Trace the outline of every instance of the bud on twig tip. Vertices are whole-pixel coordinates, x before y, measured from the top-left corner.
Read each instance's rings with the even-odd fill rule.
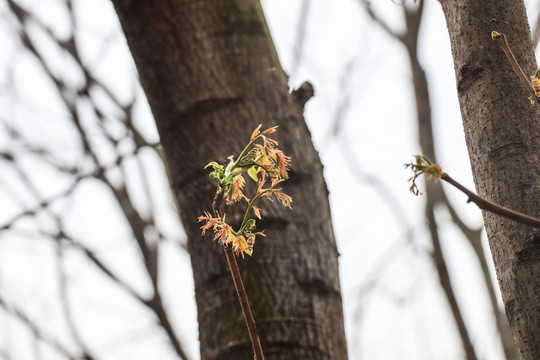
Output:
[[[500,40],[502,36],[503,35],[495,31],[493,31],[492,30],[491,35],[492,40]]]

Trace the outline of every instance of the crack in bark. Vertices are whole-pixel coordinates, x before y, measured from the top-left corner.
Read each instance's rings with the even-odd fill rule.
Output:
[[[459,68],[458,91],[459,92],[463,92],[467,91],[469,87],[480,79],[484,71],[484,68],[473,65],[465,64]]]
[[[496,161],[503,159],[506,159],[511,157],[520,156],[528,152],[528,146],[524,143],[520,141],[512,141],[514,142],[509,142],[499,146],[495,147],[493,150],[489,151],[488,156]]]

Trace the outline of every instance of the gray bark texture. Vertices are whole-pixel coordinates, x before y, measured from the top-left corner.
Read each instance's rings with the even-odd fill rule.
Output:
[[[527,91],[513,71],[498,42],[491,40],[490,32],[495,31],[505,34],[518,61],[527,74],[533,75],[536,67],[530,30],[522,0],[467,1],[459,0],[441,0],[449,32],[463,123],[476,188],[479,195],[499,204],[535,217],[540,217],[540,105],[530,105]],[[522,359],[540,359],[540,236],[537,230],[486,212],[483,215],[503,300],[516,345]]]
[[[130,48],[158,128],[188,240],[194,277],[198,315],[201,359],[253,359],[252,349],[231,278],[221,246],[212,241],[212,233],[202,238],[197,218],[204,210],[211,211],[211,205],[216,186],[202,167],[211,161],[223,161],[229,155],[239,153],[258,124],[263,124],[263,129],[275,125],[281,126],[275,136],[284,152],[293,158],[289,179],[284,185],[284,192],[293,197],[293,211],[269,202],[260,204],[263,210],[263,221],[258,223],[258,229],[265,228],[266,238],[258,239],[253,258],[238,259],[258,329],[266,359],[347,359],[338,264],[338,255],[331,222],[327,189],[322,174],[322,167],[302,115],[302,108],[289,93],[286,78],[273,47],[259,2],[251,0],[156,1],[112,0]],[[227,208],[227,219],[238,225],[242,216],[232,208]]]

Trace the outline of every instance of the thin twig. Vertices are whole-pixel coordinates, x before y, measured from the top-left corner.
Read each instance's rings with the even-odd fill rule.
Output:
[[[249,301],[246,293],[237,261],[235,256],[231,247],[227,246],[224,246],[224,250],[231,273],[235,287],[243,313],[252,344],[253,350],[255,355],[254,360],[264,360],[264,357],[260,340],[254,319],[249,303]]]
[[[248,298],[243,282],[237,261],[231,247],[224,245],[224,250],[234,284],[248,331],[254,352],[254,360],[264,360],[264,357],[260,340],[253,315],[250,306]],[[216,192],[212,205],[214,216],[220,217],[220,209],[222,204],[223,198],[222,194]]]
[[[371,19],[379,25],[390,37],[403,41],[404,37],[404,34],[395,31],[384,21],[373,11],[370,1],[366,0],[360,0],[360,1],[364,7]]]
[[[491,202],[477,195],[452,178],[447,173],[442,173],[441,179],[449,183],[464,193],[469,197],[468,202],[474,202],[480,209],[491,212],[523,224],[532,226],[540,230],[540,219],[509,209]]]
[[[466,356],[466,360],[478,360],[468,329],[467,329],[462,312],[459,307],[455,291],[452,285],[449,274],[447,263],[442,250],[438,226],[435,216],[435,204],[428,193],[428,199],[426,203],[425,213],[428,221],[428,226],[433,247],[432,255],[441,286],[445,294],[460,336]]]
[[[4,297],[0,293],[0,307],[7,313],[18,319],[21,323],[25,324],[28,328],[38,339],[42,341],[48,345],[57,352],[62,355],[66,358],[72,360],[81,358],[80,356],[76,356],[72,354],[68,347],[64,345],[52,337],[47,334],[38,327],[37,323],[30,319],[30,317],[24,313],[19,309],[15,306],[7,303]]]
[[[147,226],[154,225],[152,220],[148,221],[139,214],[130,198],[124,183],[116,187],[108,179],[87,131],[83,125],[77,105],[78,99],[85,98],[89,101],[103,135],[115,149],[118,161],[112,167],[121,169],[121,160],[125,158],[118,150],[118,139],[107,131],[103,123],[105,115],[89,91],[92,85],[102,89],[109,98],[115,104],[123,111],[127,122],[129,121],[130,104],[123,106],[110,89],[93,76],[82,60],[78,51],[76,37],[72,36],[66,41],[59,40],[50,29],[19,6],[13,0],[8,0],[8,4],[21,25],[18,33],[24,46],[36,57],[45,72],[54,83],[70,115],[81,140],[85,155],[89,157],[97,169],[91,176],[101,180],[111,191],[120,205],[133,232],[134,236],[141,251],[145,267],[152,282],[154,294],[150,300],[144,299],[132,292],[140,301],[151,309],[157,317],[160,325],[169,337],[176,352],[181,359],[188,359],[176,334],[173,329],[160,296],[158,286],[157,265],[157,246],[148,246],[144,232]],[[76,94],[72,89],[68,87],[61,77],[55,76],[49,64],[43,57],[36,47],[34,39],[28,33],[25,25],[26,21],[31,21],[43,29],[60,48],[68,52],[79,66],[85,78],[83,85],[76,90]],[[76,187],[81,179],[86,176],[77,175],[77,181],[64,193],[47,201],[40,202],[35,210],[26,211],[14,218],[4,226],[0,230],[9,227],[15,221],[24,216],[33,215],[42,208],[46,207],[55,199],[69,195]],[[71,4],[68,0],[67,4],[71,16],[72,28],[76,28]],[[124,132],[129,133],[128,126]]]
[[[84,359],[92,360],[96,359],[92,354],[82,337],[73,315],[73,310],[69,300],[68,281],[66,270],[64,267],[64,252],[63,245],[61,241],[62,233],[60,230],[55,239],[56,247],[56,264],[59,283],[60,299],[61,306],[63,310],[66,323],[74,341],[80,348]],[[61,226],[59,219],[56,220]]]
[[[440,189],[443,201],[446,206],[452,220],[455,225],[460,229],[462,233],[469,242],[479,262],[482,273],[493,311],[493,313],[498,330],[502,346],[507,360],[516,359],[516,350],[510,332],[508,321],[503,311],[501,311],[498,302],[498,296],[493,285],[491,274],[485,255],[484,247],[481,240],[482,228],[474,229],[468,227],[458,215],[456,211],[449,201],[441,186]]]
[[[530,80],[526,75],[518,63],[516,58],[510,48],[506,36],[502,33],[498,33],[494,31],[492,34],[492,39],[498,41],[499,41],[501,47],[503,51],[507,57],[514,71],[518,76],[533,98],[530,99],[537,99],[536,94],[533,86]]]
[[[299,15],[297,23],[297,27],[296,36],[293,53],[293,58],[290,70],[291,77],[295,78],[297,76],[297,72],[302,62],[303,58],[303,54],[306,41],[306,32],[310,9],[311,7],[311,0],[303,0],[301,6]]]

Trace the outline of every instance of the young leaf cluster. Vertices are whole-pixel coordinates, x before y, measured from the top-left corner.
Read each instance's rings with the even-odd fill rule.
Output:
[[[222,217],[217,213],[211,214],[206,212],[198,218],[199,222],[206,222],[202,227],[204,236],[206,230],[212,228],[215,234],[215,240],[226,246],[230,245],[237,254],[252,256],[256,235],[264,236],[263,232],[254,232],[256,225],[256,220],[249,217],[252,212],[257,218],[261,220],[261,210],[253,204],[261,198],[270,200],[274,198],[284,205],[290,208],[292,201],[291,197],[283,193],[281,188],[277,186],[288,178],[288,167],[290,163],[290,158],[277,148],[278,142],[266,136],[276,131],[277,126],[261,131],[259,125],[253,133],[248,144],[235,161],[233,155],[228,158],[229,162],[226,167],[215,162],[208,163],[204,168],[213,167],[209,176],[217,181],[218,185],[217,194],[225,198],[227,206],[243,199],[247,202],[247,206],[243,221],[239,229],[235,231],[225,220],[226,214]],[[257,193],[250,199],[244,193],[245,181],[244,174],[247,174],[257,185]],[[265,186],[269,180],[270,186]]]
[[[408,164],[405,164],[405,169],[410,167],[413,172],[413,176],[409,179],[412,183],[410,190],[413,194],[418,196],[422,194],[418,188],[416,183],[416,179],[423,174],[425,174],[427,179],[431,179],[433,177],[435,181],[440,180],[443,174],[441,167],[437,164],[432,162],[430,159],[423,155],[415,155],[415,163],[412,162]]]

